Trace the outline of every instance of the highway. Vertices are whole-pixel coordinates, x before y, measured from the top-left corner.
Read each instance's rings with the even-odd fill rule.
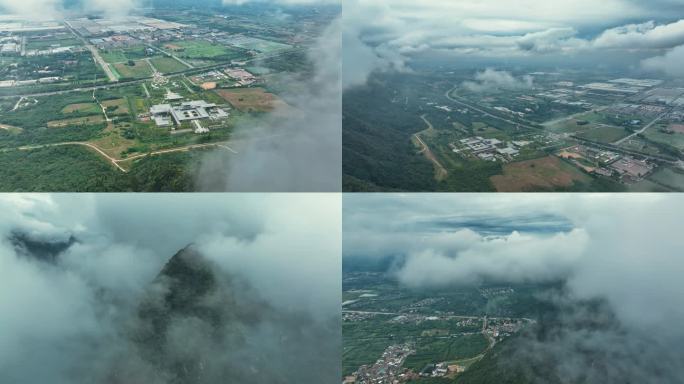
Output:
[[[62,90],[45,92],[20,94],[4,95],[0,96],[0,99],[12,99],[18,97],[39,97],[61,95],[77,92],[89,91],[103,89],[107,89],[145,83],[153,78],[151,76],[133,80],[122,81],[94,86],[71,88]],[[232,63],[223,63],[204,67],[188,68],[188,69],[172,73],[164,76],[170,78],[186,76],[187,74],[198,73],[232,66]],[[245,61],[247,63],[259,60],[264,60],[269,59],[283,55],[287,53],[291,53],[302,50],[301,48],[296,50],[290,50],[286,52],[281,52],[265,56],[256,57]]]
[[[540,130],[540,128],[517,121],[512,120],[501,117],[493,114],[476,106],[466,103],[458,99],[452,98],[451,93],[458,87],[455,87],[446,92],[445,96],[451,101],[469,109],[471,109],[491,118],[499,120],[510,124],[524,127],[533,130]]]
[[[117,82],[118,78],[113,72],[111,68],[105,60],[100,56],[98,49],[94,46],[88,41],[74,30],[69,22],[65,20],[65,23],[70,32],[82,42],[91,53],[94,59],[100,66],[106,74],[110,82]]]
[[[653,121],[640,130],[636,131],[632,134],[613,143],[613,145],[619,145],[632,138],[640,134],[642,134],[647,130],[654,125],[659,121],[670,113],[670,110],[669,110],[655,118]]]

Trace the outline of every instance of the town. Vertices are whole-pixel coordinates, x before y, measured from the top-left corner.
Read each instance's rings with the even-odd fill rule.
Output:
[[[478,314],[474,315],[465,314],[458,306],[471,307],[476,302],[498,301],[527,294],[508,286],[491,286],[474,289],[435,292],[428,297],[422,293],[399,289],[379,274],[371,272],[346,273],[344,280],[346,286],[342,311],[344,347],[343,364],[343,384],[397,384],[418,382],[422,379],[433,378],[453,379],[467,370],[469,366],[480,360],[499,343],[537,322],[531,318],[519,316]],[[502,315],[508,311],[500,310]]]
[[[98,169],[101,174],[113,170],[124,174],[150,161],[151,157],[181,155],[189,160],[188,152],[210,150],[225,151],[229,156],[240,151],[235,133],[236,128],[257,125],[276,110],[284,116],[293,111],[283,95],[289,92],[294,74],[305,77],[310,68],[305,53],[340,9],[305,8],[286,22],[276,22],[278,12],[256,16],[248,12],[231,15],[222,13],[220,9],[196,12],[179,8],[143,9],[136,14],[120,17],[86,15],[69,17],[63,20],[33,21],[10,15],[0,17],[0,155],[15,163],[27,163],[31,154],[53,159],[54,164],[77,162]],[[25,184],[31,178],[19,178]],[[104,169],[98,163],[109,164]]]

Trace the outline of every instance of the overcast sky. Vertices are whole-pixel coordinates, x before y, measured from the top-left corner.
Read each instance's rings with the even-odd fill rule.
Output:
[[[348,195],[344,197],[344,237],[343,254],[345,258],[375,258],[390,255],[406,256],[406,263],[393,273],[400,282],[410,287],[443,286],[455,284],[474,284],[484,279],[506,282],[566,280],[576,296],[609,299],[626,322],[649,326],[665,324],[670,319],[684,320],[684,308],[679,304],[684,291],[681,279],[684,270],[683,245],[679,231],[684,201],[680,196],[648,195],[593,195],[589,194],[555,195],[493,195],[489,194],[427,195]]]
[[[684,45],[684,2],[677,0],[638,1],[634,0],[480,0],[428,0],[422,1],[400,0],[346,0],[344,4],[345,28],[344,33],[344,77],[346,87],[362,84],[373,70],[406,70],[412,57],[435,52],[452,56],[454,60],[467,57],[487,58],[493,61],[514,58],[540,59],[562,55],[573,57],[592,55],[630,56],[634,66],[675,76],[683,74],[676,64],[682,53],[677,51],[677,47]],[[639,62],[648,57],[657,57],[646,64]]]

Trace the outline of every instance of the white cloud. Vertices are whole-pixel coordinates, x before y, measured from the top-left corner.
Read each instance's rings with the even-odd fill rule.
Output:
[[[681,45],[670,50],[663,55],[646,59],[641,62],[642,67],[647,70],[661,72],[674,77],[684,77],[684,45]]]
[[[499,59],[514,57],[531,57],[542,54],[600,54],[608,48],[627,51],[637,49],[647,50],[667,48],[682,44],[682,28],[684,20],[669,23],[673,9],[684,11],[684,4],[661,0],[656,4],[645,5],[632,0],[613,0],[598,2],[586,0],[574,1],[567,0],[555,1],[533,0],[508,1],[486,0],[477,2],[432,0],[418,2],[406,0],[383,1],[365,0],[350,0],[345,3],[344,12],[353,16],[345,20],[345,40],[354,43],[345,48],[344,57],[353,57],[363,51],[359,65],[345,68],[345,83],[358,84],[374,70],[386,70],[394,68],[384,59],[389,56],[400,58],[400,69],[409,68],[412,57],[432,50],[453,55],[457,59],[461,54]],[[640,24],[628,24],[628,22],[639,18],[652,21]]]
[[[678,45],[684,44],[684,19],[668,24],[658,25],[653,21],[637,24],[631,24],[609,29],[600,34],[593,42],[593,46],[598,49],[607,48],[638,49],[654,49],[671,48]]]
[[[397,273],[398,279],[404,284],[417,287],[457,284],[473,284],[484,279],[498,281],[519,282],[534,281],[532,282],[551,281],[567,277],[577,265],[589,240],[587,233],[582,230],[574,230],[566,234],[561,233],[548,237],[525,234],[514,232],[506,236],[489,239],[481,236],[473,237],[467,229],[454,233],[455,240],[460,239],[462,249],[449,254],[432,248],[426,243],[427,248],[421,252],[409,255],[405,265]]]
[[[488,68],[484,71],[476,73],[475,77],[475,81],[467,81],[462,84],[463,87],[473,92],[484,92],[502,89],[508,90],[521,89],[528,89],[533,87],[533,78],[530,76],[525,76],[519,80],[508,72],[504,71],[498,71],[492,68]]]

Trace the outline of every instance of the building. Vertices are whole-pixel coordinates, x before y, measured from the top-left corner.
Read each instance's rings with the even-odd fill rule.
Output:
[[[203,100],[197,100],[182,103],[176,106],[169,104],[163,104],[155,105],[150,108],[150,113],[152,118],[158,126],[170,126],[174,124],[178,126],[185,122],[191,122],[196,120],[225,118],[230,115],[215,104],[207,102]],[[205,132],[206,128],[202,128],[201,131]],[[196,124],[196,130],[200,130]]]

